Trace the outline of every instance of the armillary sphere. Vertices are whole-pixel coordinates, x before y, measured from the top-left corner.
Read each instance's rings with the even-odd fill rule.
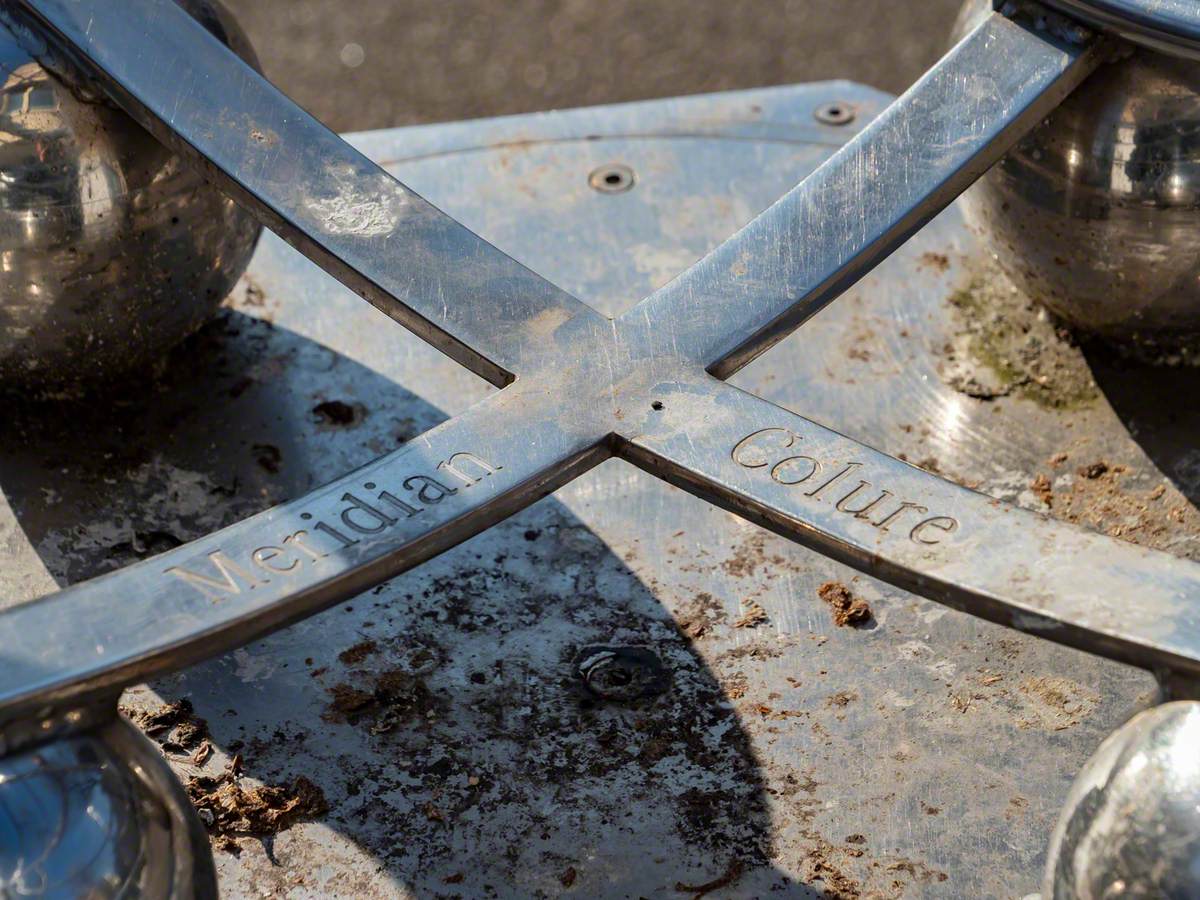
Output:
[[[1019,510],[909,465],[723,382],[838,297],[954,199],[1128,40],[1174,55],[1200,55],[1200,5],[1188,0],[1054,0],[1001,3],[914,86],[824,165],[697,264],[619,318],[607,318],[503,254],[398,182],[300,109],[170,0],[16,0],[4,10],[12,25],[84,65],[112,100],[295,247],[394,320],[502,390],[401,448],[298,499],[127,568],[0,613],[0,715],[5,753],[0,800],[49,754],[82,765],[102,752],[133,772],[155,814],[133,817],[157,856],[129,861],[128,889],[149,896],[210,895],[216,891],[210,850],[170,771],[114,713],[121,688],[236,647],[389,579],[502,520],[614,455],[792,540],[958,610],[1157,673],[1169,697],[1193,691],[1200,673],[1200,565]],[[1195,808],[1200,716],[1192,704],[1172,704],[1146,714],[1111,739],[1075,792],[1052,843],[1044,896],[1197,896],[1200,892],[1200,815]],[[1136,759],[1146,780],[1189,802],[1134,815],[1104,791]]]

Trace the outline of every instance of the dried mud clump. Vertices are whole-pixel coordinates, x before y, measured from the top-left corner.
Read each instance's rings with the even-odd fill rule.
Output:
[[[321,789],[304,776],[297,776],[289,786],[242,786],[236,766],[232,766],[218,777],[202,776],[191,779],[187,786],[188,795],[211,835],[218,838],[218,846],[231,851],[236,851],[235,835],[273,835],[299,821],[320,816],[328,811],[328,804]]]
[[[834,623],[840,627],[861,627],[872,620],[872,612],[867,602],[857,597],[841,582],[826,582],[819,587],[818,596],[831,607]]]
[[[197,749],[208,736],[208,726],[205,719],[195,716],[191,702],[185,698],[150,712],[122,709],[126,716],[146,734],[157,742],[164,750],[175,752]]]

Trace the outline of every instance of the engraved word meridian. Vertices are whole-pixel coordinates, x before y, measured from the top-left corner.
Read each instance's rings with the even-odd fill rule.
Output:
[[[776,484],[801,490],[804,497],[833,503],[835,510],[867,523],[882,531],[905,529],[913,543],[929,546],[941,543],[944,536],[959,530],[959,521],[951,516],[929,514],[927,506],[901,499],[886,489],[876,488],[868,481],[855,477],[864,464],[853,461],[847,462],[835,471],[813,456],[790,452],[803,437],[790,429],[776,427],[758,430],[740,440],[731,451],[732,461],[746,469],[763,469]]]
[[[308,567],[315,567],[332,554],[354,547],[365,537],[375,537],[388,531],[401,522],[417,517],[503,469],[470,452],[458,451],[437,465],[435,470],[445,474],[444,481],[427,474],[413,474],[398,480],[398,484],[386,488],[373,481],[363,481],[363,488],[371,493],[362,497],[348,491],[344,492],[333,508],[319,516],[307,511],[298,514],[307,527],[294,530],[274,543],[250,547],[241,563],[219,548],[204,555],[210,566],[200,572],[177,566],[168,567],[163,573],[180,579],[212,600],[221,600],[268,583],[277,576],[295,577]]]

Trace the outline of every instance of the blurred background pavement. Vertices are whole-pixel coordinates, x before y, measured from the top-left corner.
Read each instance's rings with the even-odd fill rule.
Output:
[[[270,79],[336,131],[350,131],[796,82],[846,78],[898,93],[940,56],[961,0],[529,0],[224,0],[250,34]]]

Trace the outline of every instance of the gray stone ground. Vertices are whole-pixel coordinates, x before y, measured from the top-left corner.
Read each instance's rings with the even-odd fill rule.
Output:
[[[831,78],[849,78],[894,92],[901,91],[941,54],[959,0],[534,0],[225,0],[251,35],[270,78],[335,130],[355,130]]]

